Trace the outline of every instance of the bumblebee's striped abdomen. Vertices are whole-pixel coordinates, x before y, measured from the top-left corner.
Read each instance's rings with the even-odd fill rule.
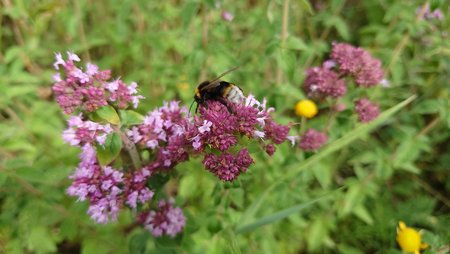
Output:
[[[245,97],[241,88],[231,83],[226,82],[228,83],[228,85],[224,90],[222,94],[224,98],[228,99],[230,102],[237,103],[242,103]]]

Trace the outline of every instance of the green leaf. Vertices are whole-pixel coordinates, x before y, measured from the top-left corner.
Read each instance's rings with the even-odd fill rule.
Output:
[[[290,84],[285,83],[285,84],[280,85],[274,92],[275,92],[275,94],[279,95],[282,100],[283,104],[284,103],[286,102],[286,98],[292,98],[298,100],[305,99],[305,97],[303,93],[296,87]]]
[[[353,211],[354,214],[359,218],[369,225],[372,225],[373,223],[374,222],[372,217],[369,212],[363,205],[358,205],[360,206],[355,207]]]
[[[229,253],[234,254],[240,254],[242,253],[236,240],[236,237],[235,232],[229,229],[225,230],[224,230],[223,234],[224,238],[228,244],[228,247]]]
[[[308,244],[308,250],[312,252],[317,252],[317,251],[322,244],[326,237],[327,236],[328,230],[323,219],[323,218],[318,217],[320,218],[316,218],[312,224],[308,234],[307,240]]]
[[[361,254],[365,253],[357,249],[352,247],[345,244],[340,244],[336,246],[339,251],[339,253],[350,254]]]
[[[341,211],[341,215],[346,215],[354,210],[355,206],[359,205],[362,200],[363,196],[364,198],[362,187],[360,184],[354,184],[349,187],[349,189],[345,196],[344,205]]]
[[[350,35],[348,27],[344,20],[339,17],[335,17],[333,20],[334,26],[339,34],[340,35],[341,35],[344,40],[348,40],[350,39]]]
[[[293,36],[289,36],[287,39],[286,43],[286,47],[289,49],[298,50],[307,50],[308,48],[308,47],[302,39],[298,37]]]
[[[181,244],[183,238],[183,234],[178,234],[174,237],[167,236],[165,235],[160,237],[156,237],[154,241],[155,241],[155,246],[162,251],[162,250],[166,250],[175,249]]]
[[[364,136],[391,117],[401,109],[413,101],[418,96],[413,95],[379,115],[375,120],[367,124],[360,124],[354,129],[342,137],[325,147],[319,152],[313,156],[302,162],[300,166],[295,163],[291,164],[294,165],[285,169],[286,175],[270,185],[260,196],[245,212],[241,218],[239,223],[244,224],[243,222],[251,219],[267,197],[278,185],[285,182],[285,181],[294,179],[301,172],[307,169],[313,168],[312,166],[318,163],[323,159],[335,152],[350,144],[356,140]]]
[[[328,164],[326,165],[320,164],[316,164],[313,170],[313,173],[315,177],[323,188],[327,188],[331,183],[332,181],[332,176],[331,169]]]
[[[312,7],[311,6],[311,5],[308,0],[300,0],[300,4],[304,10],[305,9],[309,14],[313,15],[314,13],[314,11]]]
[[[144,232],[142,233],[136,234],[131,237],[129,241],[129,248],[130,254],[141,254],[145,253],[146,249],[147,241],[150,237],[149,233],[148,232]]]
[[[142,123],[144,116],[137,112],[132,110],[120,110],[119,112],[122,124],[125,125],[136,125]]]
[[[93,254],[106,253],[110,253],[110,252],[103,242],[98,239],[94,238],[90,238],[89,237],[85,238],[82,244],[82,248],[81,253],[84,254]]]
[[[56,250],[56,245],[52,238],[48,229],[43,226],[36,226],[31,229],[31,231],[29,237],[27,238],[27,242],[28,248],[36,253],[42,253],[55,252]]]
[[[170,178],[170,176],[166,174],[159,173],[154,175],[149,179],[148,184],[149,187],[154,190],[158,190],[162,188],[167,182]]]
[[[6,181],[7,181],[8,175],[6,173],[2,173],[1,175],[0,173],[0,186],[1,188]]]
[[[105,120],[110,123],[115,125],[119,125],[120,123],[120,119],[115,109],[111,106],[104,106],[95,111],[95,114],[101,118],[101,119]]]
[[[180,15],[182,21],[183,27],[187,27],[195,16],[199,8],[199,2],[193,1],[189,1],[187,2],[186,2],[181,10]]]
[[[79,227],[74,219],[66,219],[62,221],[60,228],[60,234],[61,236],[70,240],[74,240],[77,235]]]
[[[119,154],[122,148],[122,141],[120,135],[117,133],[112,133],[114,134],[108,136],[106,140],[104,145],[96,145],[97,155],[97,157],[101,165],[105,166],[112,162]]]

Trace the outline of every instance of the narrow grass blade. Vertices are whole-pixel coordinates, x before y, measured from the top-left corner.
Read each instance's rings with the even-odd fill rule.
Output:
[[[302,210],[308,208],[312,206],[316,203],[325,199],[330,198],[332,193],[330,193],[326,195],[312,200],[280,211],[268,216],[266,216],[248,224],[245,224],[236,228],[236,233],[244,233],[252,231],[264,225],[273,223],[287,217],[292,214],[297,213]]]

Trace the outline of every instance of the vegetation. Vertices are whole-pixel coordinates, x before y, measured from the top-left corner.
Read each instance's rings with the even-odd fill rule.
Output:
[[[103,0],[58,1],[2,0],[0,7],[0,253],[384,253],[403,253],[396,241],[396,231],[399,221],[421,233],[421,241],[429,246],[422,253],[447,253],[450,248],[450,49],[450,17],[448,1],[341,0],[201,1],[125,1]],[[271,157],[252,143],[247,147],[255,162],[233,182],[222,181],[204,168],[201,157],[192,156],[188,161],[178,164],[170,175],[170,180],[160,186],[163,195],[174,197],[176,205],[182,208],[186,221],[185,229],[176,236],[155,237],[146,229],[135,223],[136,210],[122,209],[117,221],[106,224],[96,224],[87,213],[89,202],[80,202],[67,194],[72,175],[79,162],[80,149],[64,143],[61,134],[67,127],[67,117],[58,106],[52,89],[53,83],[55,52],[74,51],[84,63],[93,62],[103,69],[110,69],[114,78],[120,77],[126,83],[137,82],[142,99],[136,111],[142,115],[163,105],[163,101],[179,100],[181,105],[189,106],[193,99],[195,87],[202,81],[210,79],[235,66],[241,67],[225,77],[259,100],[267,99],[267,105],[276,109],[271,116],[278,122],[291,127],[290,135],[303,135],[310,127],[327,133],[326,145],[312,151],[283,142]],[[363,49],[381,62],[385,80],[379,85],[367,88],[358,86],[348,78],[348,92],[341,98],[310,98],[303,88],[309,70],[329,60],[333,43],[346,43]],[[355,101],[363,96],[379,106],[380,114],[366,123],[360,123],[355,110]],[[296,115],[298,102],[306,99],[313,100],[319,110],[303,118]],[[343,105],[340,110],[333,110],[337,104]]]

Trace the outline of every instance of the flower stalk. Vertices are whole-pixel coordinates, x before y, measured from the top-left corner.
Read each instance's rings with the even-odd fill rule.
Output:
[[[125,148],[128,153],[130,157],[135,170],[141,169],[142,168],[142,164],[140,156],[136,147],[134,143],[129,139],[127,135],[119,130],[116,131],[118,131],[120,135]]]

